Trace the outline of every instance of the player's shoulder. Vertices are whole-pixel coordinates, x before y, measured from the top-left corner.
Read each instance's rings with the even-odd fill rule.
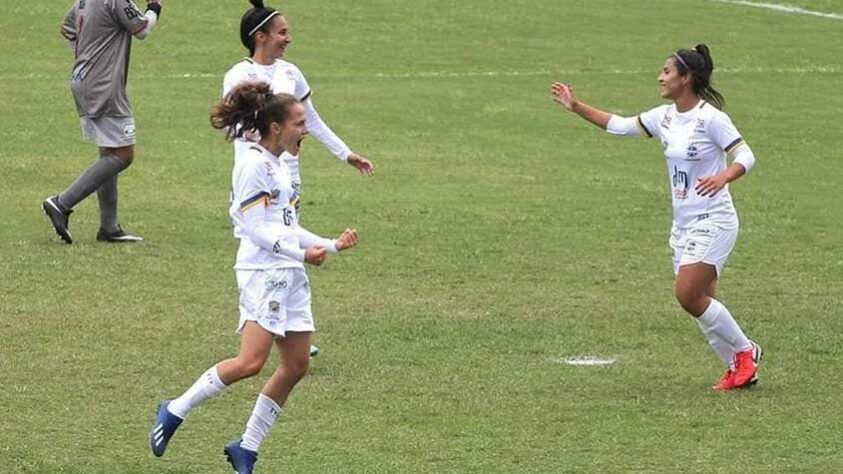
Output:
[[[303,74],[300,68],[293,63],[282,59],[276,59],[276,66],[279,70],[287,72],[289,74],[295,75],[302,76]]]
[[[237,154],[235,162],[235,167],[243,171],[261,169],[265,168],[265,164],[270,162],[270,161],[264,152],[258,146],[250,145],[241,152]]]
[[[729,115],[708,102],[704,102],[700,107],[698,118],[705,120],[708,123],[730,123],[731,119]]]
[[[668,113],[670,113],[672,108],[676,108],[671,104],[663,104],[658,106],[654,107],[643,112],[641,115],[647,115],[662,116]]]
[[[229,68],[225,75],[226,79],[233,78],[247,77],[253,74],[256,79],[257,75],[255,71],[254,62],[249,58],[244,58],[237,62]]]

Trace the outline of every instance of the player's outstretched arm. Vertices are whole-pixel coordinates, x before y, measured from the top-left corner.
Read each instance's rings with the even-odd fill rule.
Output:
[[[362,174],[370,176],[374,175],[374,164],[365,157],[353,152],[344,142],[322,119],[316,110],[311,98],[307,98],[304,102],[307,118],[306,125],[309,132],[333,154],[355,168]]]
[[[551,93],[553,101],[578,115],[589,122],[605,130],[606,130],[612,115],[608,113],[590,106],[576,99],[573,87],[569,84],[554,82],[551,88]]]
[[[373,176],[374,172],[374,166],[372,162],[363,156],[353,152],[348,155],[347,160],[348,164],[351,165],[361,173],[361,174],[369,176]]]

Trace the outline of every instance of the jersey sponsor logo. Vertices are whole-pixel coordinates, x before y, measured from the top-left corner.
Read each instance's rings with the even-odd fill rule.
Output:
[[[672,176],[673,192],[675,199],[685,199],[688,197],[689,181],[689,177],[687,172],[678,169],[678,167],[674,167],[674,172]]]

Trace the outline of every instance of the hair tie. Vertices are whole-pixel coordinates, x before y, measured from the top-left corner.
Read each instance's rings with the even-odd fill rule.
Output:
[[[269,20],[275,16],[279,14],[279,12],[278,11],[274,11],[271,13],[262,21],[249,32],[247,36],[251,37],[253,35]]]

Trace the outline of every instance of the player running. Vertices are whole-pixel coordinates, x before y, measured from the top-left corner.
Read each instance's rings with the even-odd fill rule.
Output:
[[[280,353],[280,364],[263,387],[241,438],[227,445],[224,451],[235,470],[241,474],[252,473],[260,444],[268,434],[293,388],[306,375],[309,365],[309,350],[314,324],[311,312],[311,290],[303,264],[321,265],[327,258],[327,254],[346,250],[357,245],[358,238],[356,230],[347,229],[335,241],[319,237],[299,226],[294,205],[298,197],[287,168],[280,156],[285,152],[297,156],[302,139],[307,135],[305,106],[289,94],[274,95],[267,84],[245,84],[234,89],[212,110],[211,119],[213,127],[224,130],[229,141],[239,137],[248,130],[256,129],[262,138],[237,158],[232,175],[233,201],[229,211],[234,223],[234,234],[241,240],[235,267],[239,291],[240,318],[237,331],[241,336],[240,352],[236,357],[222,361],[202,374],[190,388],[178,398],[161,403],[150,436],[150,446],[155,456],[162,456],[175,432],[191,410],[236,382],[259,373],[267,360],[274,342]]]

